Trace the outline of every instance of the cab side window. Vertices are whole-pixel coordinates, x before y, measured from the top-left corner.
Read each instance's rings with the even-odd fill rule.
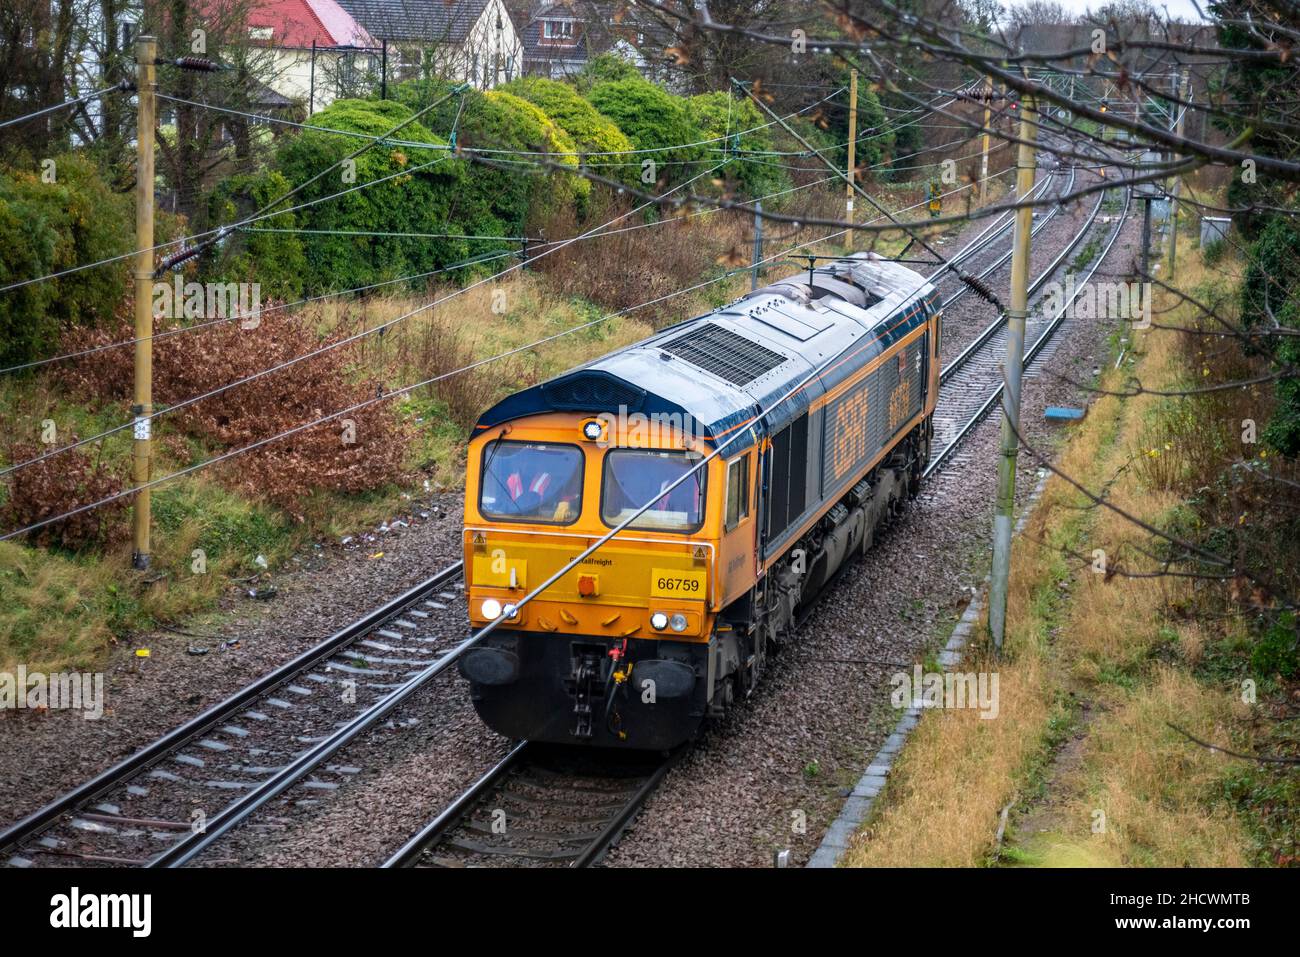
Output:
[[[725,529],[729,531],[735,528],[749,513],[749,452],[727,463],[727,489],[725,515]]]

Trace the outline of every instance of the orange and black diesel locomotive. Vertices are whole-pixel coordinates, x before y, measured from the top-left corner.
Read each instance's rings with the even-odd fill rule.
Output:
[[[940,301],[933,284],[901,264],[860,253],[758,289],[725,307],[683,323],[497,403],[477,423],[468,452],[464,540],[466,582],[472,627],[510,615],[459,661],[477,711],[489,726],[510,738],[651,749],[674,747],[755,687],[777,644],[790,637],[819,592],[916,490],[929,453],[939,373]],[[513,604],[648,502],[639,518],[522,608]],[[680,485],[669,487],[729,438],[725,450]]]

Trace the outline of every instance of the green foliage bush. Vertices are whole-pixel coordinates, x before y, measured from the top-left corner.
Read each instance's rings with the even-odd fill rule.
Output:
[[[55,183],[42,182],[39,171],[0,171],[0,286],[45,275],[130,252],[134,245],[134,208],[130,195],[114,194],[91,161],[74,153],[54,157]],[[109,317],[123,300],[132,260],[123,259],[116,262],[0,294],[0,364],[9,365],[39,357],[54,347],[63,326],[95,324]]]
[[[304,241],[310,238],[290,233],[237,232],[204,265],[203,274],[212,281],[261,283],[261,298],[285,300],[301,298],[304,294],[307,263]],[[261,173],[235,176],[221,182],[214,191],[210,203],[210,222],[231,223],[247,218],[291,189],[291,185],[281,172],[270,170]],[[254,224],[252,228],[293,229],[299,224],[295,213],[285,212]],[[295,203],[293,197],[273,208],[283,210],[291,208]]]
[[[469,98],[462,121],[466,146],[502,151],[489,154],[497,162],[534,161],[538,158],[513,154],[551,153],[549,160],[576,171],[578,165],[577,148],[573,139],[538,106],[512,93],[495,90]],[[559,209],[575,204],[583,212],[592,187],[589,181],[573,174],[557,171],[543,175],[532,175],[525,171],[501,170],[479,167],[473,173],[494,198],[498,215],[513,229],[525,229],[530,218],[546,219]]]
[[[913,152],[921,146],[921,127],[919,123],[899,130],[887,123],[885,110],[875,92],[864,82],[860,82],[857,107],[857,143],[855,161],[859,168],[879,165],[885,157]],[[847,149],[849,126],[848,93],[845,92],[810,114],[812,121],[824,129],[833,148],[824,154],[842,169],[847,163]],[[925,157],[906,157],[899,162],[903,166],[911,166]],[[846,88],[850,80],[846,74],[838,79]],[[917,113],[904,118],[904,122],[916,119]],[[900,178],[907,179],[911,171],[903,171]],[[913,105],[904,100],[903,110]]]
[[[507,84],[503,89],[537,106],[571,138],[578,152],[589,154],[587,163],[595,171],[610,178],[634,182],[640,165],[629,154],[634,148],[632,143],[613,121],[601,113],[569,84],[541,77],[524,77]]]
[[[1251,666],[1257,673],[1268,676],[1279,675],[1287,679],[1300,670],[1300,636],[1295,615],[1289,612],[1280,616],[1260,637],[1251,650]]]
[[[704,138],[721,140],[705,147],[707,155],[721,159],[725,148],[733,155],[744,157],[729,161],[718,173],[736,182],[742,195],[752,197],[763,196],[788,187],[789,179],[784,168],[787,157],[755,156],[745,154],[767,152],[773,148],[772,129],[756,106],[749,100],[740,100],[723,90],[693,96],[686,102],[689,118],[701,130]]]
[[[574,78],[575,87],[585,95],[597,84],[606,82],[642,79],[641,74],[632,63],[612,53],[604,53],[590,59],[584,68]]]
[[[457,197],[467,175],[464,161],[451,157],[445,149],[376,145],[355,158],[355,186],[400,173],[387,181],[311,205],[293,214],[303,229],[400,233],[461,234],[463,221],[457,214]],[[464,240],[382,236],[302,235],[306,266],[304,288],[316,291],[350,288],[433,270],[482,251]],[[276,156],[276,168],[289,184],[304,184],[356,150],[361,141],[353,136],[309,131],[286,141]],[[379,136],[413,114],[405,105],[391,101],[339,100],[313,116],[313,125]],[[292,205],[303,204],[350,188],[342,166],[296,193]],[[445,142],[417,121],[403,128],[393,139],[445,147]]]
[[[1274,321],[1288,329],[1300,329],[1300,232],[1300,225],[1293,216],[1277,215],[1269,219],[1250,251],[1246,276],[1241,288],[1241,315],[1244,326],[1270,328]],[[1291,458],[1300,454],[1300,379],[1291,374],[1278,380],[1275,391],[1276,405],[1262,438],[1271,446]],[[1300,336],[1279,336],[1270,350],[1275,365],[1293,367],[1300,366]]]
[[[685,102],[652,83],[638,77],[597,83],[588,94],[588,100],[603,114],[613,120],[638,150],[655,150],[641,158],[643,163],[649,160],[655,163],[657,176],[671,184],[681,182],[703,169],[698,163],[710,156],[703,146],[693,145],[707,137],[692,120]]]
[[[471,89],[437,103],[454,89],[454,84],[435,78],[403,82],[392,89],[391,96],[415,111],[438,103],[421,121],[449,136],[455,128],[458,146],[504,152],[483,154],[491,162],[508,166],[504,170],[466,160],[466,176],[458,188],[457,212],[466,233],[481,235],[519,235],[528,223],[548,219],[558,208],[575,205],[585,210],[591,183],[561,171],[535,176],[522,166],[510,168],[510,164],[533,159],[510,154],[543,152],[576,154],[578,150],[572,137],[540,107],[508,89],[483,92]],[[553,161],[577,168],[577,155],[551,157]]]

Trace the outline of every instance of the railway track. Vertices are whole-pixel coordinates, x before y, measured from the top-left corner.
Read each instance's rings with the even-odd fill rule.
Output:
[[[600,753],[585,749],[556,748],[523,741],[384,863],[385,867],[555,866],[584,867],[597,863],[612,846],[682,753],[681,749],[667,756],[641,752]]]
[[[89,781],[0,832],[0,860],[9,866],[106,865],[157,866],[187,863],[222,834],[258,810],[301,782],[306,793],[331,791],[360,769],[324,762],[394,708],[419,683],[444,669],[457,654],[446,635],[433,635],[435,619],[447,615],[466,620],[461,563],[456,563],[363,617]]]
[[[939,471],[952,460],[962,440],[974,430],[999,400],[1002,394],[1007,314],[1003,312],[993,321],[955,358],[941,371],[939,401],[935,415],[935,448],[924,474],[927,478]],[[1030,316],[1026,322],[1026,348],[1024,362],[1026,373],[1049,345],[1068,315],[1073,299],[1051,316]],[[1093,230],[1103,207],[1107,193],[1103,192],[1099,196],[1086,225],[1030,286],[1030,298],[1043,287]],[[1118,238],[1127,219],[1132,197],[1126,190],[1123,210],[1116,219],[1107,239],[1084,278],[1076,285],[1076,298],[1105,261]]]
[[[964,264],[969,272],[969,261],[980,255],[1010,231],[1014,221],[1014,211],[1009,211],[1003,214],[974,240],[951,258],[953,262]],[[1007,249],[973,274],[980,280],[986,279],[1008,263],[1013,253],[1009,243]],[[1052,170],[1038,181],[1028,195],[1032,199],[1038,198],[1061,171]],[[1061,212],[1061,206],[1051,207],[1047,214],[1033,224],[1031,234],[1036,236]],[[961,282],[955,291],[944,298],[945,308],[950,307],[973,290],[969,286]],[[1069,181],[1058,195],[1068,193],[1073,189],[1077,172],[1072,166]],[[945,280],[949,274],[945,274],[938,282]]]

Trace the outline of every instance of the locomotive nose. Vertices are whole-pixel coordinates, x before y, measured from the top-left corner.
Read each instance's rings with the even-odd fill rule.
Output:
[[[602,639],[580,634],[491,634],[459,660],[459,673],[470,681],[470,697],[481,718],[496,731],[510,738],[597,746],[668,749],[692,737],[704,717],[707,645],[658,639]]]

